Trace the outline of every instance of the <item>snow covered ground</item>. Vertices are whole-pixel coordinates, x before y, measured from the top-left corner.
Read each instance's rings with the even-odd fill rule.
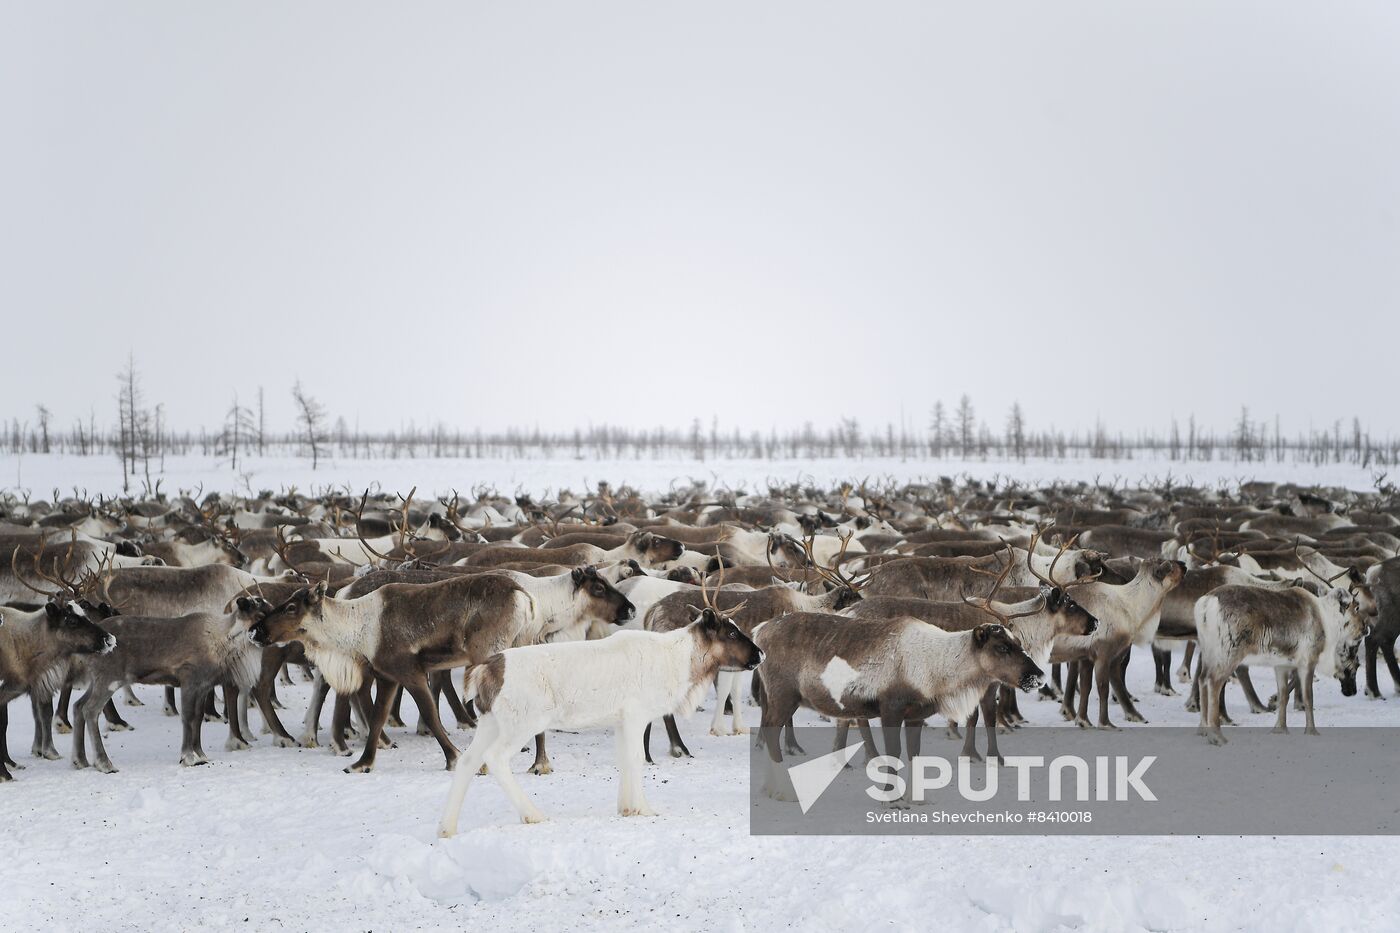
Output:
[[[309,460],[301,458],[247,458],[235,473],[225,460],[199,456],[180,456],[164,460],[163,489],[169,493],[181,488],[243,492],[294,485],[303,491],[342,485],[358,490],[374,484],[403,494],[416,485],[422,494],[465,493],[481,483],[508,495],[517,489],[535,494],[567,488],[577,492],[591,490],[600,479],[654,493],[694,479],[762,492],[770,482],[800,481],[827,487],[843,481],[933,479],[940,476],[1011,477],[1030,483],[1066,480],[1137,482],[1171,477],[1175,482],[1208,485],[1254,479],[1340,486],[1355,490],[1371,490],[1374,471],[1351,464],[1237,463],[1229,460],[1185,463],[1164,459],[971,460],[827,459],[823,460],[567,459],[330,459],[313,472]],[[29,490],[35,497],[48,497],[56,487],[64,495],[76,487],[93,495],[119,493],[122,475],[116,458],[25,454],[0,456],[0,488]]]
[[[273,749],[265,735],[249,752],[224,752],[224,725],[205,726],[206,768],[178,766],[178,721],[162,716],[158,688],[137,688],[147,705],[124,711],[136,730],[107,736],[117,775],[72,771],[66,761],[37,761],[26,756],[32,730],[26,702],[11,705],[10,748],[29,767],[0,789],[0,825],[6,828],[8,856],[0,873],[0,929],[102,929],[532,929],[662,928],[711,931],[892,929],[1011,930],[1394,930],[1400,899],[1394,880],[1400,849],[1397,839],[1185,837],[1027,839],[1023,837],[807,838],[750,837],[747,822],[747,747],[744,738],[706,736],[708,717],[697,715],[681,725],[695,759],[675,761],[662,755],[644,777],[657,818],[617,818],[611,736],[558,734],[550,742],[555,774],[520,778],[551,821],[524,827],[492,780],[473,782],[457,839],[433,838],[448,784],[435,742],[399,729],[371,775],[346,775],[327,750]],[[1381,702],[1342,698],[1334,681],[1319,684],[1319,725],[1400,724],[1400,698]],[[1151,694],[1151,664],[1138,663],[1129,678],[1152,724],[1192,724],[1179,699]],[[1061,727],[1052,703],[1022,703],[1036,727]],[[289,720],[301,714],[308,690],[282,687]]]

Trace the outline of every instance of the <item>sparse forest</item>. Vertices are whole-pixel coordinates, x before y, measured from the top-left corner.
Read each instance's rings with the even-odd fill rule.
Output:
[[[901,460],[986,459],[1007,460],[1084,459],[1254,463],[1351,463],[1365,468],[1393,466],[1400,457],[1400,438],[1374,436],[1358,418],[1337,418],[1325,429],[1283,434],[1277,419],[1254,418],[1247,407],[1227,430],[1200,425],[1192,415],[1161,430],[1122,431],[1100,422],[1089,432],[1030,425],[1019,401],[1000,416],[979,411],[968,394],[961,395],[950,410],[941,399],[933,401],[923,430],[892,422],[865,425],[850,416],[821,427],[809,421],[799,428],[754,430],[693,418],[683,427],[632,428],[598,424],[562,432],[524,426],[492,431],[478,427],[415,424],[380,430],[362,428],[331,412],[299,378],[290,391],[294,420],[277,428],[268,424],[264,389],[259,387],[252,407],[234,397],[218,428],[175,428],[166,423],[163,406],[147,398],[135,360],[130,358],[118,377],[114,418],[101,416],[96,408],[64,426],[41,400],[30,417],[14,415],[0,434],[0,454],[54,453],[72,456],[116,456],[122,465],[125,488],[149,489],[165,455],[193,455],[226,460],[234,471],[248,455],[304,457],[315,466],[328,457],[352,459],[617,459],[770,460],[895,458]]]

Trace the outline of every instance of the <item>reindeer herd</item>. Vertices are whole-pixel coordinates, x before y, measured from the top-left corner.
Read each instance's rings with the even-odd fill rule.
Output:
[[[102,735],[127,728],[116,702],[139,703],[132,685],[164,685],[166,713],[181,720],[181,765],[204,764],[203,725],[226,721],[231,753],[256,742],[250,708],[275,746],[319,746],[325,701],[332,707],[325,743],[357,773],[372,770],[408,695],[418,710],[418,733],[434,737],[454,778],[439,832],[452,835],[471,779],[484,767],[528,822],[544,818],[511,773],[510,758],[533,737],[532,774],[548,774],[547,731],[611,726],[616,730],[620,814],[651,814],[641,782],[655,720],[664,724],[672,757],[690,756],[678,721],[714,692],[712,734],[747,734],[743,709],[750,695],[758,702],[772,797],[792,797],[781,760],[796,748],[790,725],[799,708],[859,729],[872,749],[876,719],[888,754],[917,753],[921,725],[938,716],[963,737],[962,754],[980,760],[976,726],[982,722],[988,757],[1000,757],[998,739],[1023,724],[1017,690],[1059,701],[1064,718],[1081,727],[1114,730],[1112,704],[1127,722],[1145,722],[1124,676],[1133,649],[1152,652],[1157,693],[1176,696],[1173,680],[1192,684],[1186,709],[1200,712],[1200,735],[1223,745],[1227,684],[1236,682],[1251,713],[1276,712],[1275,731],[1286,731],[1290,698],[1314,733],[1314,677],[1336,677],[1351,697],[1365,646],[1365,697],[1379,699],[1378,656],[1400,689],[1394,645],[1400,630],[1400,506],[1392,495],[1247,482],[1236,488],[1055,484],[1038,487],[944,479],[934,483],[772,488],[761,495],[694,485],[649,498],[627,488],[533,498],[476,490],[470,498],[295,490],[237,497],[197,493],[95,502],[80,494],[35,502],[8,496],[0,504],[0,782],[17,766],[6,741],[10,701],[28,695],[34,722],[33,757],[59,760],[53,734],[71,732],[71,766],[116,772]],[[277,690],[296,666],[315,680],[298,736],[285,727]],[[1250,666],[1274,668],[1277,694],[1266,704],[1253,688]],[[475,730],[464,753],[443,721],[443,703],[457,728]]]

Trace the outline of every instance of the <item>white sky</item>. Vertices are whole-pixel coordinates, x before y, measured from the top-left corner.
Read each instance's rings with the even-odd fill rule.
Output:
[[[364,425],[685,424],[694,414],[757,429],[850,416],[924,424],[930,403],[966,392],[995,428],[1018,397],[1034,425],[1165,428],[1172,414],[1227,426],[1243,403],[1290,430],[1357,413],[1378,435],[1400,430],[1391,398],[1400,278],[1400,4],[1380,2],[649,3],[2,3],[0,12],[0,300],[5,320],[0,413],[27,416],[43,400],[64,424],[96,404],[100,420],[114,421],[115,376],[129,348],[174,424],[216,426],[234,394],[266,386],[274,417],[290,423],[289,387],[297,374],[334,412]]]

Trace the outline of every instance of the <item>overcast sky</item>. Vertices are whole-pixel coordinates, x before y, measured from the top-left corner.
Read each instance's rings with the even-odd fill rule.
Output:
[[[1381,2],[619,3],[4,3],[0,24],[0,295],[5,319],[0,414],[28,417],[44,401],[63,424],[95,405],[100,421],[115,421],[115,375],[129,349],[175,425],[217,425],[234,395],[266,387],[272,416],[290,423],[289,386],[297,376],[335,412],[363,425],[684,424],[694,415],[760,429],[849,416],[924,426],[931,402],[966,393],[996,429],[1017,397],[1034,425],[1166,428],[1172,415],[1227,426],[1242,404],[1292,430],[1358,413],[1377,434],[1400,432],[1394,372],[1400,322],[1400,3]]]

